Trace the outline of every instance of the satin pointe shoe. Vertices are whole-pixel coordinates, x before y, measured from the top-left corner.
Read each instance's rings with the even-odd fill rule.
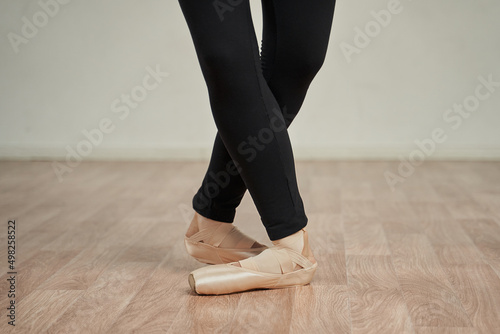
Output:
[[[275,245],[261,252],[259,255],[236,262],[200,268],[190,273],[188,281],[193,291],[199,294],[212,295],[226,294],[257,289],[264,289],[283,288],[309,284],[314,275],[318,265],[309,247],[307,232],[302,228],[303,233],[304,243],[302,253],[290,248],[279,245]],[[238,263],[240,266],[234,265]]]
[[[257,255],[269,247],[263,245],[257,248],[251,248],[256,241],[243,233],[233,224],[226,223],[222,223],[215,228],[208,228],[200,230],[189,237],[184,238],[186,250],[193,257],[200,262],[208,264],[221,264],[234,262]]]

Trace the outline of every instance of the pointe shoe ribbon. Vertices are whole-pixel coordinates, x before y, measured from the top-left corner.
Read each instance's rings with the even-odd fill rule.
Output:
[[[220,264],[238,261],[258,254],[267,248],[267,246],[252,248],[256,241],[240,231],[237,227],[232,224],[226,223],[222,223],[214,229],[207,228],[199,231],[189,237],[185,237],[185,246],[188,253],[200,262],[210,264]]]
[[[266,272],[280,274],[285,274],[301,268],[307,268],[313,266],[313,263],[301,254],[291,249],[278,246],[274,246],[264,252],[262,252],[258,258],[252,257],[239,261],[241,267],[259,272]]]

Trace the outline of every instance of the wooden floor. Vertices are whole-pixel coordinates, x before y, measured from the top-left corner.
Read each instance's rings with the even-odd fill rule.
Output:
[[[16,221],[16,333],[393,333],[500,333],[500,162],[426,162],[392,192],[386,181],[384,171],[397,172],[397,162],[297,162],[298,180],[309,221],[310,241],[319,264],[315,277],[309,286],[279,290],[262,290],[223,296],[198,296],[190,292],[187,277],[189,272],[204,265],[187,256],[183,244],[183,235],[192,216],[191,199],[198,187],[207,166],[206,162],[82,162],[59,183],[49,162],[0,162],[0,209],[2,219],[0,236],[0,333],[12,332],[7,316],[8,302],[7,223],[10,218]],[[245,232],[270,245],[248,192],[237,212],[236,224]]]

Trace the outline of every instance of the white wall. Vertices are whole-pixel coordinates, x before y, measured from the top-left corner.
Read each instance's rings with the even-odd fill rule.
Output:
[[[84,159],[147,159],[208,158],[216,129],[209,109],[208,98],[189,33],[177,1],[79,0],[66,1],[44,26],[27,38],[16,53],[9,39],[13,33],[23,37],[23,16],[33,23],[33,17],[44,19],[39,1],[18,0],[0,2],[0,157],[4,159],[19,158],[64,158],[69,147],[75,149],[85,138],[81,131],[96,128],[102,119],[109,118],[115,127],[103,137],[102,143],[91,146],[91,153]],[[348,61],[341,49],[341,45],[354,45],[355,27],[363,28],[376,22],[370,12],[388,8],[388,0],[347,1],[338,0],[327,60],[313,83],[301,112],[289,129],[297,158],[395,158],[409,154],[417,148],[414,141],[429,138],[434,129],[441,128],[446,138],[429,158],[473,158],[500,159],[500,86],[481,101],[467,119],[456,118],[445,122],[442,114],[455,103],[473,102],[479,75],[500,82],[500,19],[500,2],[495,0],[400,0],[399,13],[392,15],[391,21]],[[124,120],[111,110],[112,102],[141,85],[148,68],[158,67],[169,74]],[[252,1],[257,32],[261,26],[259,1]],[[49,3],[55,0],[40,0]]]

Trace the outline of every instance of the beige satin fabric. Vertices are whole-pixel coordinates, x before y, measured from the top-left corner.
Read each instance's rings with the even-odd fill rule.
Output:
[[[185,246],[188,253],[200,262],[210,264],[218,264],[234,262],[248,258],[257,255],[269,247],[266,246],[255,248],[251,248],[255,240],[241,232],[237,227],[232,224],[225,223],[221,223],[216,229],[204,229],[197,232],[190,237],[185,237]]]
[[[317,263],[313,263],[310,267],[297,270],[284,274],[269,273],[256,271],[247,268],[239,267],[229,264],[223,264],[204,267],[196,270],[191,273],[192,277],[190,281],[191,286],[196,293],[201,294],[225,294],[256,289],[281,288],[308,284],[312,279],[317,267]]]
[[[281,246],[275,246],[266,249],[256,256],[239,261],[241,267],[234,265],[236,263],[222,264],[204,267],[196,270],[191,273],[189,278],[189,282],[194,291],[200,294],[224,294],[255,289],[270,288],[282,288],[291,286],[308,284],[312,279],[317,267],[317,263],[310,260],[302,254],[292,249]],[[308,245],[307,234],[304,232],[304,245]],[[306,246],[302,252],[306,252]]]

